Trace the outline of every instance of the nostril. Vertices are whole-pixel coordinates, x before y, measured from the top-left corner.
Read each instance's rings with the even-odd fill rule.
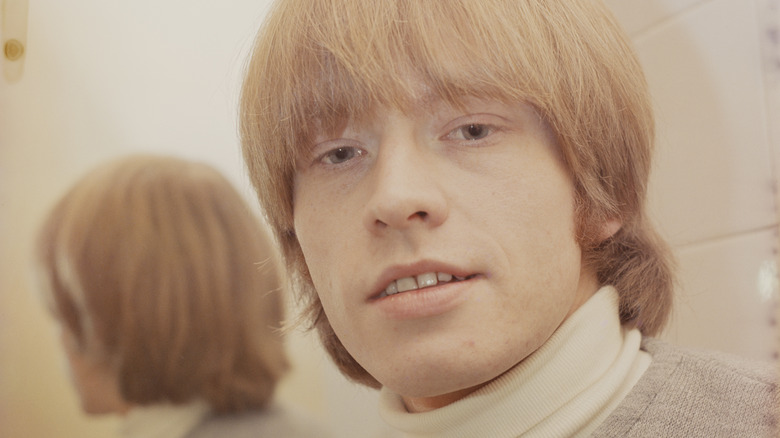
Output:
[[[417,216],[422,219],[426,219],[428,215],[428,213],[424,211],[419,211],[413,214],[415,215],[412,216]]]

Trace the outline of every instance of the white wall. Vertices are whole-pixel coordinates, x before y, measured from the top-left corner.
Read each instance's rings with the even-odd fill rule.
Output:
[[[32,0],[29,9],[27,48],[22,79],[14,84],[0,80],[0,438],[67,436],[115,437],[115,419],[85,419],[61,369],[52,325],[29,288],[28,268],[31,240],[40,217],[66,186],[87,169],[108,158],[138,150],[173,153],[209,161],[226,173],[249,199],[253,197],[240,160],[236,130],[236,104],[242,63],[250,40],[266,6],[266,1],[140,0],[128,2]],[[762,295],[757,285],[761,271],[776,266],[778,217],[776,193],[779,144],[780,72],[762,67],[780,59],[777,46],[761,52],[761,43],[768,41],[765,28],[779,24],[768,19],[778,0],[612,0],[608,1],[632,35],[647,72],[657,109],[659,125],[658,164],[652,181],[651,208],[664,234],[672,241],[680,260],[681,280],[678,310],[667,337],[683,344],[708,347],[764,359],[772,358],[777,346],[771,321],[775,297]],[[389,436],[375,413],[375,393],[347,384],[332,367],[313,339],[295,334],[290,346],[297,369],[281,389],[280,397],[333,425],[341,436]]]

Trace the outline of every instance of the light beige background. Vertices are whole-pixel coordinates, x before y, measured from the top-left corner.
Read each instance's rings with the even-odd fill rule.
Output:
[[[253,34],[267,6],[265,1],[137,0],[130,2],[30,0],[24,59],[3,67],[22,71],[21,79],[13,83],[0,79],[0,438],[59,437],[116,437],[116,418],[89,419],[81,414],[64,372],[53,326],[30,287],[29,262],[32,237],[42,214],[72,181],[91,166],[118,155],[141,150],[178,154],[211,162],[226,174],[249,199],[254,199],[240,160],[236,131],[236,104],[242,64]],[[681,344],[721,350],[764,360],[776,358],[775,304],[777,299],[778,200],[777,191],[780,160],[780,48],[771,44],[770,29],[780,32],[779,0],[608,0],[634,40],[653,92],[659,123],[659,152],[651,187],[651,209],[664,235],[674,244],[682,272],[677,311],[666,337]],[[279,397],[331,425],[340,437],[391,437],[377,416],[375,392],[348,385],[330,365],[313,337],[296,334],[289,345],[297,369],[282,385]]]

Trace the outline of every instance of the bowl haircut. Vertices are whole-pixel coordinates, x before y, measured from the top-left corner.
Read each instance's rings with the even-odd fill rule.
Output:
[[[73,335],[81,352],[102,361],[117,373],[121,396],[129,403],[143,405],[162,402],[183,403],[195,399],[205,400],[218,413],[234,412],[263,407],[271,399],[276,383],[288,366],[279,331],[283,315],[278,260],[264,226],[231,184],[211,166],[175,158],[142,155],[127,157],[98,167],[79,180],[60,200],[46,218],[38,237],[36,264],[42,296],[62,327]]]
[[[615,285],[620,297],[620,320],[637,325],[646,336],[660,332],[672,307],[673,262],[666,243],[657,235],[644,210],[654,139],[654,121],[644,75],[627,36],[601,0],[461,0],[435,1],[405,0],[280,0],[274,4],[257,36],[247,67],[241,100],[240,121],[243,151],[252,181],[282,253],[297,294],[304,304],[302,319],[318,330],[324,345],[344,374],[356,381],[376,388],[380,384],[352,358],[332,331],[312,282],[293,228],[293,202],[296,165],[308,152],[317,133],[335,133],[349,121],[369,117],[379,106],[408,111],[422,99],[434,97],[457,107],[468,97],[531,105],[554,133],[563,158],[574,181],[578,240],[586,262],[596,273],[601,284]],[[610,219],[618,219],[623,227],[609,239],[600,239],[601,224]]]

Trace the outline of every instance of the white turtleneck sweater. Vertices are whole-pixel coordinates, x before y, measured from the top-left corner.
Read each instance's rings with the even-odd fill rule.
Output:
[[[651,363],[650,355],[640,350],[641,335],[639,330],[621,327],[618,314],[618,295],[613,287],[603,287],[567,319],[539,349],[503,375],[462,399],[444,407],[426,413],[408,413],[400,396],[383,387],[380,396],[380,414],[388,424],[412,437],[445,437],[450,438],[484,436],[493,438],[536,437],[585,437],[590,435],[618,405],[634,386]]]
[[[128,413],[121,424],[120,433],[121,438],[182,438],[201,422],[210,411],[209,405],[203,401],[195,401],[190,403],[181,405],[165,404],[159,404],[144,406],[135,406]]]

